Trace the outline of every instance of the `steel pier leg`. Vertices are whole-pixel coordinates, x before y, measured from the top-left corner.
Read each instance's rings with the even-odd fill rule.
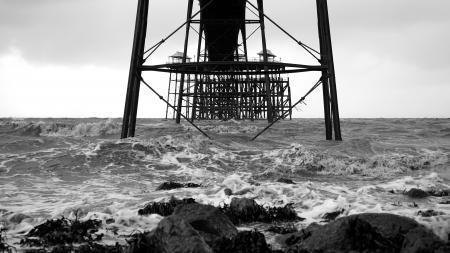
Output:
[[[326,66],[327,70],[322,72],[324,95],[324,105],[325,111],[326,131],[327,139],[332,139],[330,131],[332,133],[331,124],[334,128],[335,140],[341,141],[342,139],[340,125],[340,121],[338,103],[336,84],[335,72],[333,55],[328,11],[327,0],[316,0],[317,8],[318,22],[320,43],[321,55],[321,62],[322,66]],[[329,91],[329,101],[327,101],[327,94]],[[330,107],[327,105],[330,104]]]
[[[257,1],[258,5],[259,15],[261,30],[262,41],[263,53],[263,57],[265,65],[264,64],[265,80],[266,97],[267,105],[267,118],[269,123],[273,122],[273,111],[271,97],[271,93],[269,75],[267,74],[268,70],[268,65],[267,67],[268,60],[267,49],[265,32],[264,17],[263,0],[259,0]]]
[[[137,110],[138,106],[139,92],[140,80],[139,75],[141,75],[139,70],[143,62],[143,58],[146,34],[148,13],[149,4],[149,0],[139,0],[138,5],[136,19],[132,53],[129,74],[127,91],[125,105],[122,128],[121,138],[134,137],[135,131]]]
[[[185,37],[184,52],[182,62],[186,64],[187,53],[189,38],[189,34],[190,30],[192,13],[193,5],[193,0],[189,0],[188,4],[187,21],[188,21],[186,25],[186,33]],[[177,109],[176,122],[178,125],[181,121],[182,106],[183,98],[185,76],[185,75],[186,74],[181,74],[181,78],[179,90],[178,106]]]

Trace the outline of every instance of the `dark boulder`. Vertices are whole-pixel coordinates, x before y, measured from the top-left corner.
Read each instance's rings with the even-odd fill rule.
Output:
[[[234,194],[233,193],[231,189],[227,188],[223,190],[225,191],[224,192],[226,196],[230,196]]]
[[[291,235],[284,240],[284,243],[291,252],[349,252],[353,251],[358,252],[391,252],[395,253],[418,252],[433,252],[438,249],[444,247],[444,243],[433,233],[413,220],[408,218],[390,214],[361,214],[341,218],[328,224],[321,226],[315,225],[299,232]],[[427,247],[427,251],[422,251]],[[419,237],[423,239],[418,240]]]
[[[264,236],[262,233],[255,231],[241,231],[238,235],[234,237],[230,240],[223,240],[219,248],[214,252],[221,253],[231,253],[229,252],[238,253],[271,253],[272,251],[267,244]]]
[[[257,204],[255,200],[246,198],[233,198],[230,205],[225,205],[220,208],[233,222],[235,224],[250,222],[271,222],[278,221],[283,222],[296,221],[303,220],[303,218],[299,217],[294,209],[289,205],[282,207],[264,207]]]
[[[218,252],[225,242],[231,242],[238,234],[237,230],[227,216],[226,216],[218,209],[212,206],[197,204],[178,205],[171,216],[165,218],[160,222],[155,230],[143,236],[136,237],[132,244],[130,252],[134,253],[147,252],[178,252],[182,253],[186,252]]]
[[[438,212],[433,210],[428,210],[424,211],[420,211],[416,214],[423,217],[431,217],[440,215],[444,215],[443,214],[442,212]]]
[[[248,231],[238,232],[228,217],[217,208],[212,206],[197,204],[187,204],[176,207],[172,215],[163,219],[158,225],[156,229],[148,233],[134,235],[130,241],[129,253],[145,253],[149,252],[166,253],[227,253],[231,252],[240,253],[260,253],[279,252],[277,251],[272,251],[267,243],[263,234],[256,231]]]
[[[407,233],[403,242],[401,253],[425,253],[450,252],[449,251],[444,251],[445,247],[447,250],[450,249],[445,246],[443,242],[435,235],[426,230],[421,227],[416,227],[418,228],[413,229]]]
[[[211,246],[214,250],[218,248],[223,240],[231,239],[237,235],[238,231],[228,217],[225,215],[218,209],[212,206],[197,204],[190,204],[186,205],[178,206],[175,210],[173,215],[185,221],[193,227],[203,237],[207,244]]]
[[[173,197],[168,201],[170,202],[153,202],[146,204],[144,208],[138,210],[138,215],[143,215],[158,214],[162,216],[168,216],[172,214],[177,206],[181,205],[197,203],[194,199],[190,198],[180,200]]]
[[[240,213],[251,213],[258,212],[261,208],[256,202],[254,199],[242,198],[233,198],[230,204],[230,208],[233,212]]]
[[[214,252],[201,236],[199,232],[194,229],[189,223],[177,216],[170,216],[165,218],[160,222],[155,230],[149,233],[135,237],[134,241],[130,242],[129,253],[140,253],[155,252],[162,253],[212,253]]]
[[[411,198],[425,198],[430,196],[430,194],[423,190],[415,188],[413,188],[408,191],[404,194]]]

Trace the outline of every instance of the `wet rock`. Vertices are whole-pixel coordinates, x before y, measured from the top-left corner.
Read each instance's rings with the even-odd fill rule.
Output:
[[[138,253],[153,252],[150,250],[154,250],[156,241],[155,241],[153,236],[155,231],[153,230],[154,231],[149,231],[142,233],[135,233],[130,236],[127,240],[128,245],[126,253]]]
[[[258,212],[261,208],[256,202],[254,199],[242,198],[233,198],[230,204],[230,208],[233,212],[240,213],[249,213]]]
[[[227,216],[226,216],[218,209],[212,206],[197,204],[178,205],[171,216],[165,218],[160,222],[155,230],[142,236],[136,237],[131,243],[130,252],[134,253],[139,252],[197,252],[201,253],[218,252],[225,242],[229,242],[239,234],[237,230]]]
[[[445,197],[450,195],[450,190],[448,189],[444,190],[438,190],[428,191],[428,194],[435,197]]]
[[[53,247],[51,251],[49,252],[54,253],[61,253],[72,252],[74,251],[74,247],[71,245],[58,245],[54,247]],[[43,252],[47,252],[45,251],[40,251]]]
[[[423,217],[431,217],[440,215],[444,214],[442,212],[438,212],[433,210],[428,210],[424,211],[420,211],[416,214]]]
[[[124,252],[124,248],[117,243],[113,246],[97,244],[98,243],[92,243],[88,244],[85,244],[78,247],[74,252],[77,253],[120,253]]]
[[[443,201],[438,204],[446,205],[449,205],[450,204],[450,200],[446,200],[448,201]]]
[[[227,253],[231,252],[242,253],[266,253],[273,252],[267,244],[264,235],[255,231],[250,231],[238,232],[228,217],[222,213],[219,209],[212,206],[197,204],[189,204],[177,206],[173,214],[165,218],[160,222],[155,230],[142,234],[134,235],[129,242],[130,246],[128,252],[133,253],[155,252],[202,253]]]
[[[220,208],[233,222],[235,224],[250,222],[262,222],[287,221],[285,222],[303,220],[303,218],[299,217],[293,208],[289,205],[282,207],[264,207],[257,204],[255,200],[246,198],[233,198],[229,206],[225,205]]]
[[[109,219],[106,219],[105,223],[108,224],[110,224],[115,223],[115,219],[111,218],[107,218]]]
[[[446,247],[444,243],[435,235],[419,227],[408,232],[403,242],[401,253],[421,253],[450,252],[448,251],[442,251],[446,249],[444,248],[450,249]]]
[[[277,234],[289,234],[293,233],[298,232],[298,230],[292,223],[291,225],[283,226],[272,226],[267,229],[268,232],[271,232]]]
[[[325,222],[329,222],[334,220],[346,210],[343,209],[338,211],[327,213],[325,213],[322,217]]]
[[[201,187],[201,185],[193,183],[185,183],[185,184],[169,181],[171,182],[165,182],[158,186],[156,190],[158,191],[169,190],[177,189],[182,188],[196,188]]]
[[[219,209],[212,206],[197,204],[189,204],[187,205],[178,206],[175,210],[173,215],[185,221],[192,226],[195,230],[199,232],[202,237],[211,248],[216,249],[218,248],[223,240],[230,239],[236,236],[238,232],[229,218],[220,211]]]
[[[230,240],[224,240],[220,246],[215,252],[220,253],[231,253],[229,252],[238,253],[268,253],[273,252],[267,244],[264,236],[262,233],[255,231],[242,231],[244,232],[239,232],[239,234]]]
[[[168,253],[172,252],[183,253],[212,253],[214,252],[211,247],[207,244],[198,231],[193,228],[189,223],[180,217],[175,215],[173,215],[163,219],[154,231],[140,236],[135,237],[134,241],[129,242],[130,246],[129,253],[138,253],[155,252]]]
[[[282,178],[280,178],[276,181],[278,182],[288,184],[295,184],[295,182],[290,179]]]
[[[336,253],[351,252],[387,252],[404,253],[409,252],[413,253],[426,252],[433,252],[445,246],[443,242],[431,231],[411,219],[391,214],[359,214],[341,218],[326,225],[309,228],[292,235],[284,241],[288,249],[294,252],[332,252]]]
[[[411,198],[425,198],[431,196],[427,192],[420,189],[414,188],[411,189],[404,194]]]
[[[143,215],[158,214],[162,216],[168,216],[172,214],[177,206],[181,205],[197,203],[194,199],[190,198],[180,200],[173,197],[168,201],[170,202],[152,202],[147,204],[143,209],[139,209],[138,212],[139,215]]]
[[[225,187],[224,192],[226,196],[230,196],[234,194],[233,193],[231,189],[227,188],[226,189]]]

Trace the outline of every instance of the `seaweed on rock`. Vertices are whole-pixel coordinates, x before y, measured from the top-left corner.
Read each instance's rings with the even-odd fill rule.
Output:
[[[337,216],[338,217],[346,211],[343,209],[333,212],[326,213],[322,216],[323,220],[323,221],[328,222],[336,220]]]
[[[70,245],[74,243],[89,243],[102,240],[103,234],[95,234],[98,230],[102,222],[99,220],[89,220],[82,222],[77,219],[72,221],[63,217],[55,220],[48,220],[44,223],[33,228],[20,242],[21,245],[35,247],[62,245]]]
[[[446,197],[450,195],[450,189],[447,189],[443,190],[434,190],[428,191],[428,194],[434,197]]]
[[[197,202],[194,199],[190,198],[180,200],[173,197],[168,201],[170,202],[152,202],[147,204],[143,209],[139,209],[138,212],[139,215],[143,215],[158,214],[162,216],[167,216],[171,215],[174,211],[176,206],[186,204],[192,204]]]
[[[0,227],[0,251],[1,253],[5,253],[16,252],[15,248],[12,246],[6,243],[6,229],[2,227]]]
[[[289,225],[279,226],[272,226],[267,229],[268,232],[271,232],[277,234],[283,234],[281,235],[288,234],[298,232],[298,230],[295,226],[294,224],[287,224]]]
[[[242,198],[233,198],[230,205],[225,205],[219,208],[222,212],[226,214],[234,224],[238,224],[252,222],[261,222],[268,223],[277,221],[281,222],[298,221],[304,220],[304,218],[299,217],[294,209],[289,204],[282,207],[265,207],[258,204],[252,199]]]
[[[417,215],[424,217],[431,217],[440,215],[444,215],[442,214],[444,213],[433,210],[427,210],[425,211],[418,211]]]
[[[165,182],[158,186],[156,190],[158,191],[169,190],[177,189],[182,188],[197,188],[201,187],[201,185],[194,183],[179,183],[171,181],[167,182]]]
[[[75,253],[120,253],[124,252],[124,248],[120,245],[117,243],[113,246],[97,244],[98,243],[87,243],[89,244],[84,244],[79,247],[75,250]]]

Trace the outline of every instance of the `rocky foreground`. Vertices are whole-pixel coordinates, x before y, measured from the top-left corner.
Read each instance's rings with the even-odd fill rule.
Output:
[[[220,207],[198,204],[193,199],[179,200],[173,199],[167,203],[150,203],[143,209],[139,211],[141,215],[147,215],[151,213],[158,213],[166,217],[158,224],[157,228],[149,232],[134,234],[127,240],[128,245],[105,246],[98,243],[101,239],[101,235],[96,234],[102,222],[93,220],[82,222],[77,220],[71,221],[64,218],[57,220],[52,220],[33,228],[21,242],[22,246],[30,248],[24,252],[117,252],[140,253],[148,252],[175,253],[197,253],[258,252],[264,253],[277,252],[302,253],[330,252],[337,253],[352,252],[433,253],[445,253],[450,252],[450,244],[443,241],[428,229],[411,219],[391,214],[375,213],[369,213],[347,216],[330,222],[324,225],[312,224],[305,229],[298,231],[294,228],[284,227],[271,227],[272,231],[280,234],[277,240],[283,248],[274,250],[267,242],[263,234],[257,231],[238,231],[235,225],[255,221],[263,222],[278,221],[296,221],[301,220],[289,206],[278,208],[267,208],[260,206],[252,199],[240,198],[234,198],[229,206]],[[14,248],[1,242],[0,252],[14,252]]]

